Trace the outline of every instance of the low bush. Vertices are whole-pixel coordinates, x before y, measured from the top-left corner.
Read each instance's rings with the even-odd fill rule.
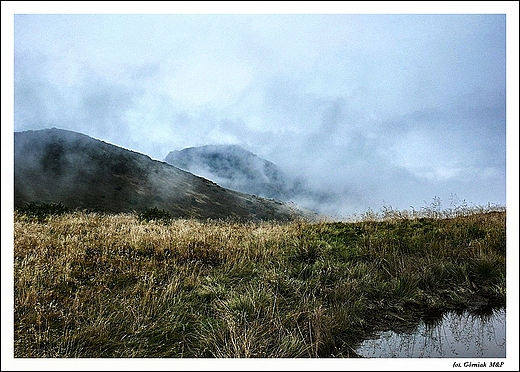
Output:
[[[139,213],[138,217],[140,221],[150,222],[153,221],[161,222],[166,223],[170,222],[172,220],[172,216],[168,211],[161,209],[156,208],[158,207],[154,207],[145,210]]]

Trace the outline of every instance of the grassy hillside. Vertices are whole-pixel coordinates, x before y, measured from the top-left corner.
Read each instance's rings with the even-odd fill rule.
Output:
[[[166,210],[175,217],[183,218],[216,219],[234,219],[239,221],[274,220],[285,220],[306,216],[313,219],[315,213],[302,210],[293,205],[225,189],[210,181],[187,172],[161,161],[154,160],[145,155],[95,139],[80,133],[53,128],[35,131],[14,132],[14,208],[22,208],[31,203],[61,203],[68,208],[110,213],[130,213],[154,207]]]
[[[370,215],[357,222],[290,222],[240,223],[178,219],[147,219],[135,214],[58,213],[45,217],[16,212],[14,227],[14,357],[354,357],[356,345],[373,331],[417,322],[421,314],[430,311],[506,304],[506,212],[483,210],[457,213],[441,218],[394,213],[378,216]]]

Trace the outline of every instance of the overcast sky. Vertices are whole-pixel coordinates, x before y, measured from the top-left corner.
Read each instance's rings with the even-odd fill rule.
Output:
[[[384,205],[397,209],[420,209],[439,196],[443,207],[450,207],[451,196],[470,205],[506,204],[506,14],[498,9],[494,14],[348,14],[59,14],[14,14],[14,131],[55,127],[76,131],[163,160],[170,151],[208,144],[237,144],[295,174],[307,177],[312,185],[340,195],[330,213],[345,216],[371,209],[378,212]]]
[[[398,209],[427,207],[434,197],[440,197],[444,207],[449,207],[451,194],[471,205],[506,204],[506,156],[508,177],[507,182],[508,238],[512,265],[518,256],[518,2],[278,2],[272,3],[122,2],[23,2],[2,2],[2,247],[12,243],[12,209],[12,139],[12,132],[56,127],[76,131],[162,160],[170,151],[207,144],[237,144],[295,174],[307,176],[314,185],[340,194],[334,213],[343,216],[389,206]],[[4,275],[2,295],[2,330],[12,330],[12,301],[4,301],[4,296],[11,295],[13,275]],[[12,249],[2,249],[2,273],[12,272],[12,261]],[[311,360],[290,361],[287,368],[321,368]],[[508,338],[508,355],[517,355],[518,338]],[[508,314],[518,315],[518,300],[508,298]],[[101,368],[121,368],[121,361],[103,361]],[[39,367],[56,368],[57,360],[38,361]],[[266,368],[279,368],[283,360],[263,361]],[[508,331],[517,332],[516,316],[508,319]],[[508,277],[516,277],[508,285],[517,286],[518,271],[508,269]],[[421,368],[420,360],[407,360],[406,366]],[[78,15],[79,13],[122,13],[127,15]],[[212,360],[205,366],[210,369],[223,366]],[[506,86],[506,43],[508,68]]]

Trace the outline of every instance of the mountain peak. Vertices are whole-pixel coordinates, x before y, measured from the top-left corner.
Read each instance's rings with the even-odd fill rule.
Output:
[[[263,197],[282,200],[290,200],[294,193],[295,180],[289,177],[277,166],[273,163],[260,157],[238,145],[207,145],[198,147],[191,147],[178,151],[171,151],[164,161],[168,163],[190,172],[212,180],[222,186],[234,190]]]

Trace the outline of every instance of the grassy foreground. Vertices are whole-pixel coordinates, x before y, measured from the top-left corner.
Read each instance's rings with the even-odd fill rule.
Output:
[[[383,218],[366,218],[356,222],[302,222],[248,224],[230,222],[183,220],[159,220],[146,222],[131,214],[110,215],[76,212],[38,219],[15,212],[14,229],[14,357],[262,357],[266,358],[309,357],[354,357],[355,346],[375,329],[414,319],[427,310],[464,308],[490,303],[504,306],[506,295],[506,212],[481,210],[453,215],[422,217],[392,212]]]

